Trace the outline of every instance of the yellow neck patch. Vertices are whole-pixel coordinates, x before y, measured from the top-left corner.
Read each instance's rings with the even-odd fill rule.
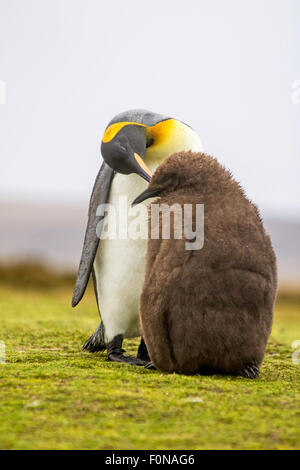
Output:
[[[134,122],[119,122],[111,125],[106,129],[102,140],[105,144],[106,143],[112,140],[115,136],[124,126],[131,125],[135,125],[143,127],[147,127],[143,124],[142,124]]]
[[[147,139],[152,142],[150,146],[147,147],[145,157],[145,162],[152,169],[151,165],[152,163],[157,165],[172,154],[178,152],[192,150],[190,151],[198,152],[203,151],[202,145],[198,135],[194,130],[180,121],[173,119],[169,119],[164,121],[159,122],[155,126],[147,128]]]
[[[176,129],[176,123],[177,121],[173,119],[168,119],[158,123],[153,126],[147,128],[147,137],[148,139],[153,141],[152,145],[151,146],[159,145],[165,140],[170,137],[171,133]]]

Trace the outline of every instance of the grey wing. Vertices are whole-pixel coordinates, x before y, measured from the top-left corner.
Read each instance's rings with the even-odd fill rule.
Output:
[[[98,236],[96,232],[97,225],[105,217],[96,215],[97,208],[100,204],[104,204],[108,201],[109,192],[114,175],[114,172],[104,161],[95,181],[90,201],[88,219],[84,242],[76,282],[74,289],[72,301],[72,306],[75,307],[81,300],[85,292],[93,266],[94,259],[96,254],[99,243],[99,229],[98,231]]]

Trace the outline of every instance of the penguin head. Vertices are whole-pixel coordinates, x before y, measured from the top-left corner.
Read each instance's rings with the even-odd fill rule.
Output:
[[[196,152],[189,151],[175,153],[166,159],[156,170],[152,177],[147,189],[140,194],[132,203],[133,206],[149,198],[166,195],[178,191],[182,193],[190,193],[194,194],[198,193],[200,188],[202,194],[210,194],[215,195],[220,194],[221,189],[224,192],[226,188],[233,191],[232,180],[232,174],[227,170],[214,158],[202,152]],[[235,191],[243,191],[239,185],[234,185]]]
[[[150,181],[152,174],[146,165],[144,159],[146,151],[147,141],[146,125],[131,121],[124,121],[120,122],[113,122],[109,124],[104,134],[101,145],[101,152],[104,160],[114,171],[124,174],[136,173],[147,181]]]
[[[166,116],[142,109],[136,109],[123,112],[114,117],[107,126],[101,144],[101,151],[104,160],[114,171],[125,174],[135,173],[149,182],[152,175],[144,160],[146,155],[148,161],[155,162],[159,162],[176,152],[180,150],[191,150],[198,151],[203,149],[198,135],[187,125],[178,120]]]

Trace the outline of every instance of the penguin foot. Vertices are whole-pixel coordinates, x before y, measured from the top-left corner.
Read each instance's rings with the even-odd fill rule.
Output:
[[[150,361],[144,366],[146,369],[153,370],[157,370],[157,369],[153,363],[154,362]]]
[[[123,337],[122,335],[118,335],[109,343],[107,347],[108,351],[108,356],[107,361],[114,362],[124,363],[129,364],[136,366],[145,366],[147,362],[141,359],[131,356],[122,354],[125,352],[122,348]]]
[[[146,345],[142,337],[141,340],[138,350],[137,354],[137,358],[147,362],[150,362],[150,359]]]
[[[258,378],[259,376],[259,367],[255,364],[249,364],[242,370],[241,375],[246,378],[253,379]]]
[[[132,356],[127,355],[123,355],[125,354],[119,352],[115,352],[108,355],[107,361],[111,362],[115,362],[124,363],[136,366],[145,366],[146,362]]]
[[[86,350],[92,353],[96,352],[103,351],[107,348],[106,347],[104,340],[104,327],[102,323],[102,321],[98,326],[96,330],[93,334],[85,343],[82,348],[82,350]]]

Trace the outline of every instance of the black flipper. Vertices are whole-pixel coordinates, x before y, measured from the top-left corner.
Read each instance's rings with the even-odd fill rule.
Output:
[[[72,305],[74,307],[79,303],[85,292],[93,265],[99,242],[99,229],[98,231],[98,236],[96,232],[97,224],[104,219],[104,215],[100,216],[96,216],[96,212],[99,205],[107,202],[111,185],[114,175],[114,171],[104,162],[101,167],[95,181],[90,201],[88,219],[83,248],[76,282],[73,294]]]

